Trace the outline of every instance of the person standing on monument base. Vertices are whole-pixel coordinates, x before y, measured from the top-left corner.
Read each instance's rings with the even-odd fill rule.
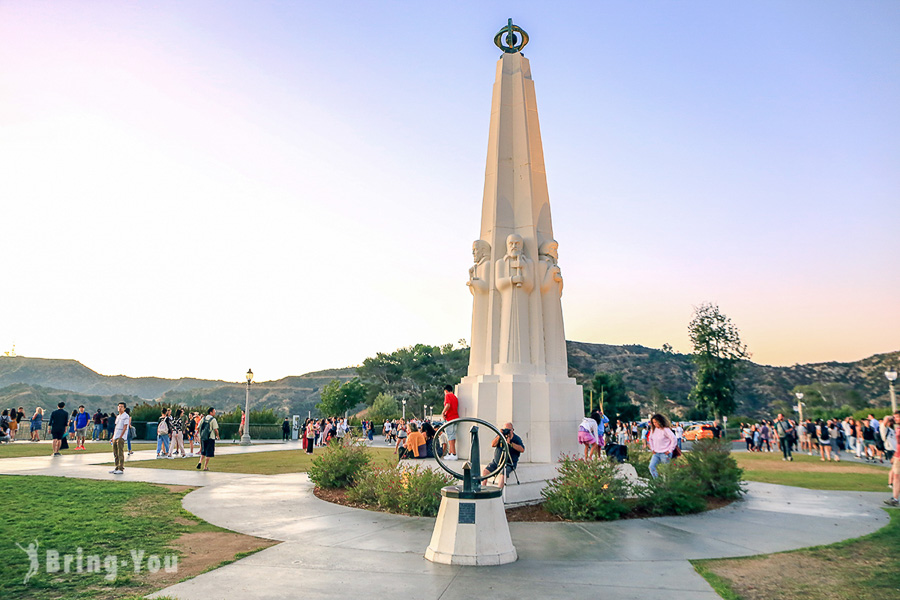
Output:
[[[449,422],[459,418],[458,407],[458,399],[453,392],[453,386],[449,385],[444,385],[444,405],[442,413],[445,422]],[[443,432],[446,432],[448,439],[448,453],[444,460],[457,461],[456,448],[457,431],[458,427],[456,423],[452,423],[446,426]]]

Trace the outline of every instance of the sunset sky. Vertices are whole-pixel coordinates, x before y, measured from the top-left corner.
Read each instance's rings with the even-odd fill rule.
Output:
[[[736,323],[756,362],[775,365],[855,359],[900,349],[900,34],[900,1],[626,2],[426,2],[0,1],[0,219],[3,267],[0,288],[0,351],[15,345],[19,355],[76,359],[101,373],[240,380],[250,366],[261,380],[360,363],[365,357],[415,343],[446,344],[470,336],[471,297],[465,285],[472,241],[478,236],[496,49],[491,39],[510,17],[528,32],[554,223],[565,287],[563,307],[569,340],[690,350],[686,329],[694,306],[713,301]]]

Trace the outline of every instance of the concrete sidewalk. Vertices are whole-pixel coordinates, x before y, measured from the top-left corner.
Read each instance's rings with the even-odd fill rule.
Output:
[[[520,559],[511,565],[481,568],[435,565],[423,559],[435,520],[371,512],[334,505],[316,499],[305,474],[251,477],[205,487],[184,497],[185,508],[212,523],[248,534],[286,542],[158,593],[186,600],[215,598],[281,598],[292,593],[311,598],[344,598],[401,588],[403,597],[446,600],[487,594],[496,598],[557,598],[595,595],[600,584],[619,600],[655,597],[664,589],[667,600],[719,598],[686,560],[754,555],[834,542],[872,532],[887,523],[888,515],[879,507],[883,493],[825,492],[750,482],[747,498],[722,509],[691,516],[628,520],[606,523],[512,523],[509,528]]]
[[[432,564],[423,558],[435,519],[407,517],[338,506],[316,499],[306,474],[255,475],[126,467],[124,475],[114,476],[97,463],[110,461],[111,453],[2,459],[0,473],[142,481],[199,487],[184,498],[183,507],[213,524],[247,534],[285,542],[226,566],[165,589],[153,596],[173,596],[183,600],[280,598],[297,595],[307,598],[342,598],[383,593],[413,599],[453,599],[480,596],[515,599],[595,596],[601,587],[618,600],[641,599],[664,594],[668,600],[719,598],[691,566],[688,559],[731,557],[775,552],[834,542],[871,533],[886,524],[889,516],[880,507],[885,495],[874,492],[828,492],[750,482],[746,498],[727,507],[693,516],[627,520],[608,523],[510,523],[510,529],[520,560],[510,565],[476,568]],[[223,445],[217,455],[296,449],[299,443],[247,447]],[[132,461],[155,457],[155,450],[134,453]]]

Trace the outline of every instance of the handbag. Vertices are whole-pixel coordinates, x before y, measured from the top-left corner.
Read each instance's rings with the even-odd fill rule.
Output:
[[[679,457],[683,454],[680,448],[676,445],[673,449],[671,453],[671,458],[674,459]]]

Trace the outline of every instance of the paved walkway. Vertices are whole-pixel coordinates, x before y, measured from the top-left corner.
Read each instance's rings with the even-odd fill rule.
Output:
[[[520,560],[507,566],[474,568],[431,564],[423,558],[435,520],[377,513],[329,504],[314,497],[305,473],[267,476],[128,468],[123,476],[113,476],[95,463],[109,461],[107,455],[83,455],[58,458],[42,457],[0,460],[1,473],[135,480],[202,487],[184,497],[183,507],[209,522],[235,531],[285,542],[227,566],[164,589],[154,596],[173,596],[183,600],[280,598],[296,595],[308,598],[347,598],[400,593],[404,598],[449,600],[483,596],[515,599],[596,596],[601,589],[618,600],[657,597],[663,589],[667,600],[715,600],[719,598],[691,566],[687,559],[744,556],[830,543],[867,534],[885,525],[889,517],[879,506],[886,495],[872,492],[827,492],[750,482],[747,498],[722,509],[691,516],[618,521],[610,523],[511,523],[510,529]],[[221,454],[291,449],[291,444],[273,447],[222,447]]]

